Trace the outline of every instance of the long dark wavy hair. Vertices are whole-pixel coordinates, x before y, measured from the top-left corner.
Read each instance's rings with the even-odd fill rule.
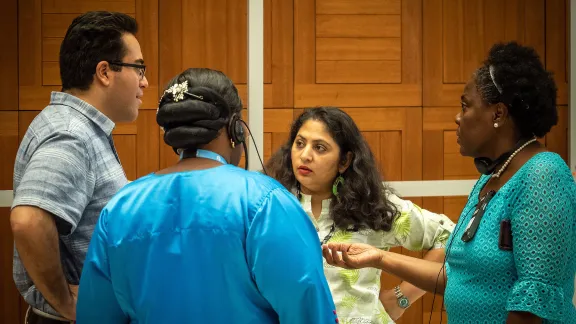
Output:
[[[352,160],[350,165],[342,175],[345,179],[344,184],[338,189],[339,199],[332,199],[330,207],[331,216],[336,226],[341,229],[347,229],[351,226],[358,228],[389,231],[398,212],[396,206],[387,199],[387,193],[391,190],[382,183],[382,177],[371,149],[352,118],[343,111],[335,107],[318,107],[305,110],[292,124],[288,140],[267,162],[265,168],[267,173],[278,181],[289,190],[295,189],[298,185],[293,169],[291,158],[291,149],[299,130],[306,121],[311,120],[319,121],[325,124],[327,130],[340,148],[340,161],[345,161],[348,152],[352,152]]]

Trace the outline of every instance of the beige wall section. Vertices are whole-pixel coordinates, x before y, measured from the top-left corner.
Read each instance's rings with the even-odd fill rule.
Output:
[[[535,47],[555,74],[559,88],[560,122],[542,142],[567,160],[568,150],[568,0],[264,0],[264,147],[259,149],[265,160],[286,140],[290,123],[303,108],[319,105],[335,105],[343,108],[355,119],[378,159],[388,181],[475,179],[478,175],[470,160],[459,155],[454,139],[455,130],[454,117],[458,110],[458,101],[464,83],[494,41],[515,39]],[[5,50],[0,52],[0,153],[0,190],[12,190],[12,171],[18,144],[31,121],[47,103],[50,91],[59,89],[58,58],[59,46],[67,26],[76,14],[90,10],[117,10],[133,15],[141,23],[139,37],[148,67],[149,84],[137,122],[119,125],[114,132],[114,139],[129,179],[135,179],[174,162],[177,157],[164,143],[155,121],[155,111],[160,90],[170,77],[188,67],[209,67],[223,70],[236,82],[247,107],[247,1],[211,0],[131,0],[113,1],[41,0],[7,0],[0,15]],[[8,323],[22,322],[22,305],[11,279],[12,240],[9,225],[9,208],[0,208],[0,301],[0,312]],[[463,196],[444,197],[412,197],[413,201],[436,212],[444,212],[456,221],[465,200]],[[435,323],[439,322],[441,298],[432,311],[430,294],[408,310],[400,323],[427,323],[431,312]],[[398,281],[394,278],[383,277],[384,287],[391,287]]]

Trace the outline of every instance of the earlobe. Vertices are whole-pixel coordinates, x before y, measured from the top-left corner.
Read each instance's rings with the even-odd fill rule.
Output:
[[[505,123],[507,116],[508,113],[507,108],[503,103],[497,103],[495,108],[496,108],[494,113],[493,116],[493,123],[496,124],[502,125]]]
[[[103,85],[108,86],[110,83],[110,76],[108,72],[110,72],[109,65],[107,62],[103,61],[97,65],[95,73],[95,78],[100,81]]]

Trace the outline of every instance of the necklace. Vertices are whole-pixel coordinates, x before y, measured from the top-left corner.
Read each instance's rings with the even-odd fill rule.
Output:
[[[491,175],[492,178],[499,178],[504,170],[505,170],[511,161],[515,156],[518,153],[528,145],[533,142],[537,140],[536,138],[532,138],[532,139],[528,141],[521,146],[511,154],[504,164],[497,173]]]

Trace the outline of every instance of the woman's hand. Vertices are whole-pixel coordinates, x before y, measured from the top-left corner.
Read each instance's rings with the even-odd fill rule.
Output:
[[[328,264],[348,269],[354,269],[370,267],[375,268],[380,268],[382,263],[382,259],[384,255],[383,251],[370,245],[359,243],[329,243],[322,246],[323,255]]]

